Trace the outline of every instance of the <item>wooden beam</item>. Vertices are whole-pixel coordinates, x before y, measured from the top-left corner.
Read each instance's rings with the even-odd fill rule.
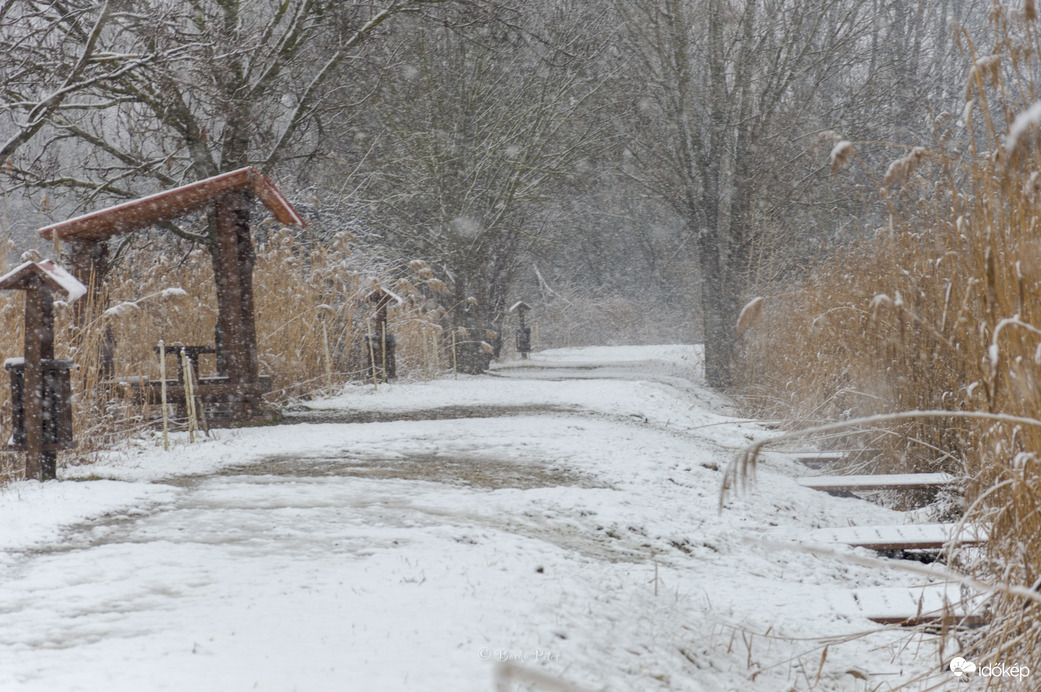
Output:
[[[820,544],[836,543],[876,550],[897,550],[942,549],[949,545],[960,546],[980,545],[986,541],[986,534],[983,530],[972,527],[962,527],[959,532],[957,524],[909,524],[907,525],[853,527],[822,529],[811,532],[809,542],[813,544]]]
[[[944,473],[916,473],[914,474],[890,474],[804,477],[796,479],[799,485],[816,490],[827,491],[865,491],[895,489],[902,490],[940,488],[951,485],[956,480],[954,476]]]
[[[816,452],[803,452],[794,457],[796,461],[816,470],[835,464],[868,460],[878,456],[881,451],[874,449],[856,449],[852,450],[828,450]]]
[[[44,297],[43,280],[33,276],[25,292],[24,344],[23,399],[23,423],[26,439],[25,478],[29,480],[41,480],[42,470],[42,407],[41,334],[44,328]]]
[[[946,622],[948,627],[955,628],[975,628],[984,626],[990,622],[989,618],[981,614],[949,614],[942,612],[906,613],[893,613],[874,615],[869,615],[868,619],[879,624],[890,625],[895,625],[903,627],[918,627],[928,625],[939,625]]]
[[[145,228],[203,209],[228,192],[235,191],[252,191],[282,224],[307,226],[303,220],[269,179],[251,166],[240,169],[93,212],[39,229],[38,233],[48,241],[55,235],[62,239],[77,238],[99,241]]]

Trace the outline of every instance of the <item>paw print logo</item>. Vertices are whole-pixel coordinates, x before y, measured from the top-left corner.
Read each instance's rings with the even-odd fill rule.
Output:
[[[950,661],[950,669],[955,676],[960,677],[963,675],[970,675],[975,672],[977,668],[976,664],[961,657],[956,657]]]

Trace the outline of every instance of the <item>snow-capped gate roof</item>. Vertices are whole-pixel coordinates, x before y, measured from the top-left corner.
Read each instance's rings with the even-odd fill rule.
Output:
[[[86,287],[67,271],[50,260],[43,260],[39,262],[28,261],[19,265],[4,275],[0,277],[0,290],[24,290],[30,286],[29,281],[31,277],[39,277],[51,290],[62,291],[66,294],[66,301],[71,303],[84,295],[87,291]]]

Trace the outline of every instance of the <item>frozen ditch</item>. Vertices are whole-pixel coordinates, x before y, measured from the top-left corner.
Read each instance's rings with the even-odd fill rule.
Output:
[[[747,539],[796,537],[821,527],[896,522],[899,514],[860,500],[837,498],[796,486],[794,461],[767,455],[756,492],[717,512],[719,483],[733,450],[767,431],[727,415],[725,404],[699,385],[697,351],[689,346],[575,350],[538,355],[557,375],[577,365],[582,378],[541,379],[539,367],[508,368],[498,376],[346,389],[342,395],[309,405],[314,422],[220,433],[219,439],[165,453],[144,440],[91,466],[68,470],[80,482],[18,484],[0,494],[0,519],[5,525],[0,571],[0,690],[492,690],[496,659],[508,659],[590,690],[863,689],[865,682],[894,683],[939,665],[929,639],[908,647],[908,633],[890,630],[851,640],[850,633],[881,629],[842,605],[849,589],[905,587],[908,576],[764,546]],[[418,413],[441,408],[505,414],[425,419]],[[380,410],[384,422],[341,422]]]

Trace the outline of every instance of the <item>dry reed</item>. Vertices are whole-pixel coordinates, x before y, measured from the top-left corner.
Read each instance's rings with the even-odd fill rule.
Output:
[[[748,400],[760,413],[788,415],[796,428],[816,425],[851,437],[843,442],[884,449],[878,471],[953,471],[965,481],[964,520],[987,527],[990,538],[984,557],[963,566],[981,582],[999,587],[989,606],[992,624],[972,640],[969,653],[977,663],[1033,664],[1041,658],[1041,608],[1037,598],[1023,597],[1041,590],[1041,215],[1038,210],[1038,173],[1041,167],[1040,107],[1036,107],[1041,41],[1029,21],[995,6],[995,53],[981,56],[967,35],[960,36],[968,54],[967,103],[960,132],[941,133],[931,150],[915,147],[891,165],[880,188],[888,224],[822,262],[799,290],[772,297],[747,341]],[[991,680],[989,690],[1014,684],[1007,680]],[[842,427],[826,423],[853,420]]]

